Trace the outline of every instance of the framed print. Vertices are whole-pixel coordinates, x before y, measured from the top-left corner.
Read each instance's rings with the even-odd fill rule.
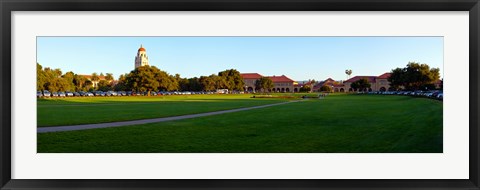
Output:
[[[478,0],[451,1],[321,1],[143,1],[72,1],[61,2],[33,1],[2,1],[2,14],[1,141],[1,189],[48,189],[53,188],[76,189],[168,189],[177,188],[266,189],[287,187],[294,189],[320,188],[445,189],[479,189],[478,75],[479,71],[478,16]]]

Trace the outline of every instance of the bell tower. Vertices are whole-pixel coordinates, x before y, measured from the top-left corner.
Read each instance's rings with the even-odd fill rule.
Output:
[[[141,66],[149,65],[148,60],[148,56],[147,56],[145,48],[144,48],[142,44],[138,50],[137,54],[135,58],[135,68],[137,68]]]

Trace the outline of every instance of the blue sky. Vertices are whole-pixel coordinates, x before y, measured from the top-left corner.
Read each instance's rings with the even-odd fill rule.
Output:
[[[134,60],[138,49],[142,43],[149,57],[149,64],[171,74],[179,74],[183,77],[191,77],[214,74],[224,70],[233,68],[238,70],[242,73],[259,73],[266,76],[277,75],[285,75],[296,81],[312,79],[323,80],[330,77],[336,80],[347,80],[345,69],[353,70],[352,76],[362,75],[377,76],[398,67],[405,67],[409,61],[425,63],[433,67],[439,68],[443,77],[443,37],[37,37],[37,62],[45,67],[59,68],[64,72],[72,71],[79,74],[104,73],[113,73],[115,78],[134,69]]]

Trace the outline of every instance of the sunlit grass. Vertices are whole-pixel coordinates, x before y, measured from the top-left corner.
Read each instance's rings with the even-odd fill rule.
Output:
[[[443,102],[429,99],[398,96],[363,95],[333,95],[323,99],[314,99],[266,108],[191,119],[114,128],[96,129],[80,131],[45,133],[38,134],[38,152],[106,152],[129,153],[146,152],[205,153],[325,153],[443,153]]]
[[[280,102],[288,100],[274,98],[266,99],[260,99],[250,98],[251,95],[189,95],[175,96],[164,96],[146,97],[142,96],[134,97],[90,97],[68,98],[61,98],[41,99],[37,101],[37,127],[69,125],[99,123],[143,119],[163,117],[183,115],[223,110],[262,105]]]

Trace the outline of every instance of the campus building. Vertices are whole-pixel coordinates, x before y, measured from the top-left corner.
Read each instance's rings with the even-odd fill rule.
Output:
[[[99,81],[106,80],[105,77],[106,76],[100,76],[99,74],[98,79],[97,81],[93,81],[92,79],[92,75],[79,75],[82,76],[85,78],[86,78],[87,81],[91,81],[92,83],[92,87],[95,88],[98,86]]]
[[[269,91],[272,92],[293,92],[294,90],[294,86],[296,82],[293,80],[284,75],[280,75],[282,76],[265,76],[272,80],[274,87]],[[257,73],[242,73],[239,75],[241,75],[244,81],[245,85],[245,90],[248,92],[255,92],[255,81],[259,79],[264,76]],[[298,88],[297,91],[298,93]]]
[[[354,90],[351,86],[352,83],[361,79],[365,79],[370,83],[371,87],[366,90],[371,91],[382,91],[393,90],[390,88],[390,84],[387,79],[390,77],[391,73],[384,73],[384,74],[377,76],[355,76],[345,81],[341,82],[336,81],[330,78],[329,78],[322,83],[317,84],[316,86],[318,89],[322,86],[326,85],[331,87],[334,92],[353,92]]]
[[[146,53],[146,49],[141,45],[137,52],[137,54],[135,58],[135,68],[137,68],[141,66],[149,65],[148,61],[148,57]]]

